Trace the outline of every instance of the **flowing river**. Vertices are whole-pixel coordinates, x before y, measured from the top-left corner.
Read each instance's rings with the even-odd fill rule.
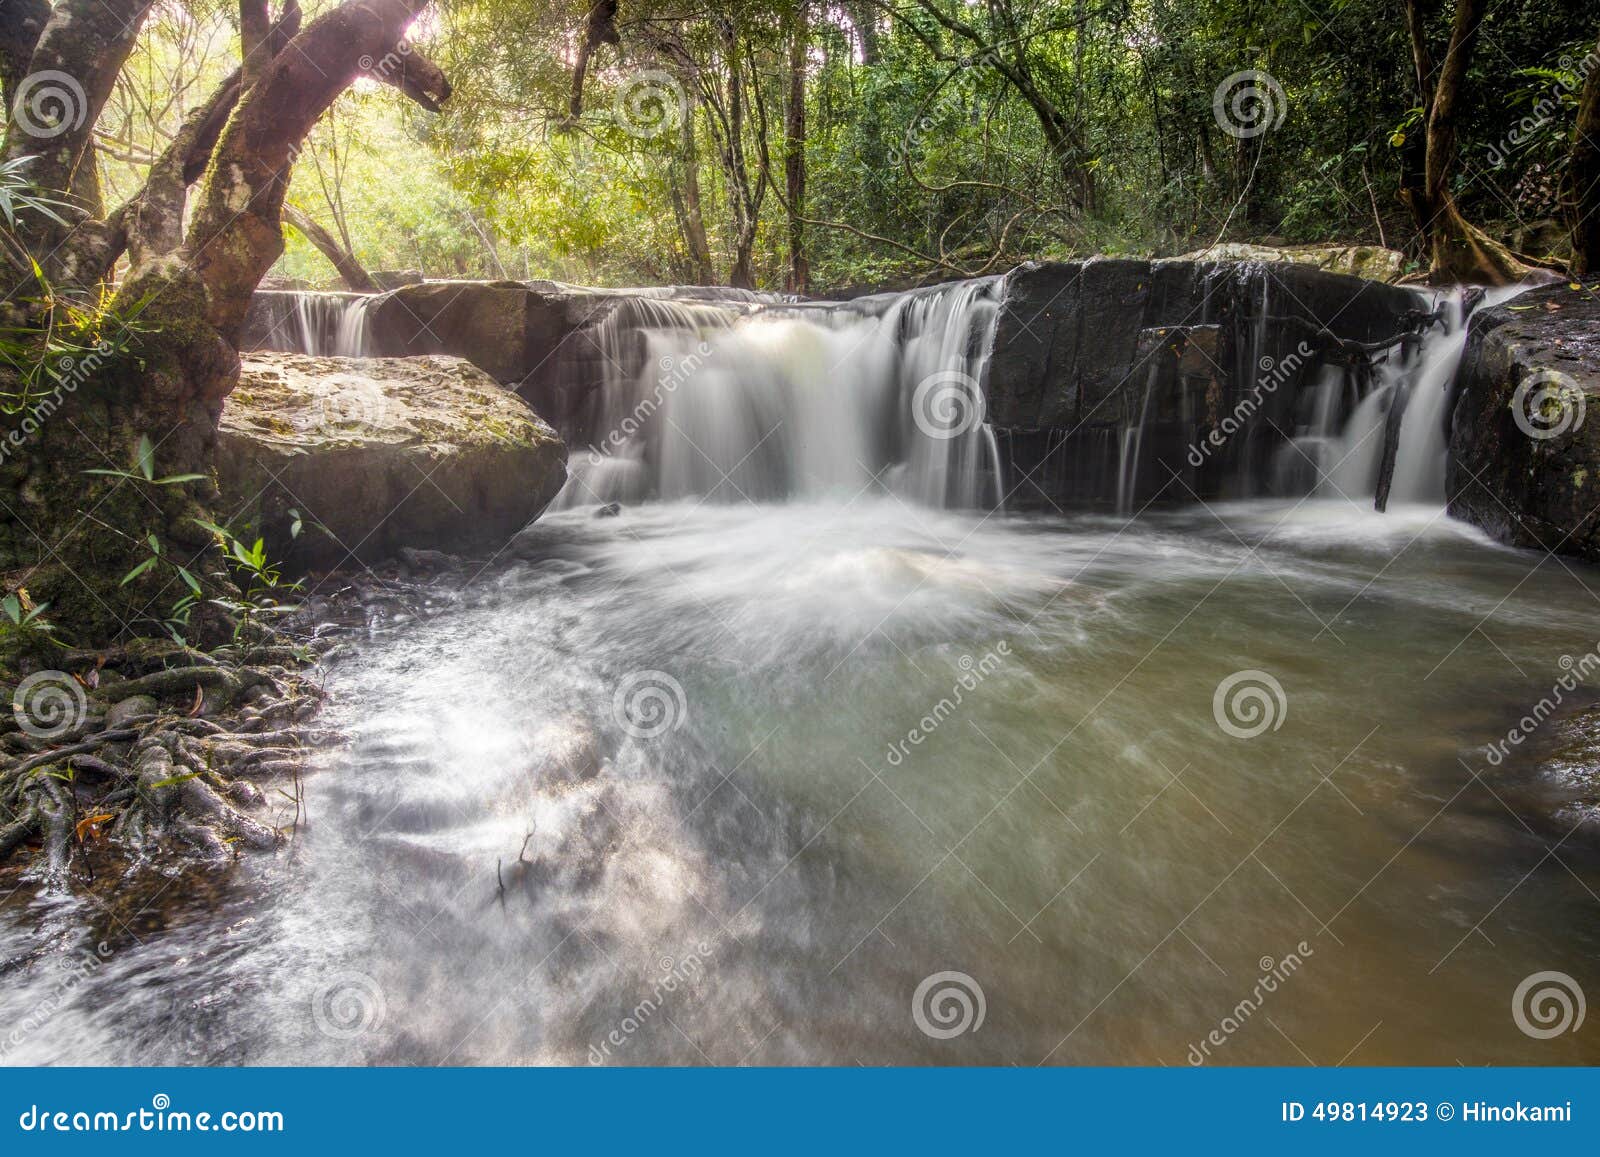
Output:
[[[0,998],[6,1025],[40,1022],[7,1049],[14,1063],[1185,1063],[1198,1054],[1212,1063],[1574,1063],[1598,1059],[1582,1034],[1535,1040],[1516,1027],[1511,994],[1533,972],[1581,974],[1600,954],[1600,862],[1563,785],[1483,754],[1600,636],[1592,572],[1493,545],[1429,507],[1374,514],[1339,501],[1255,502],[1126,519],[978,517],[866,496],[852,503],[648,506],[603,520],[575,510],[539,523],[537,559],[479,581],[450,612],[374,639],[331,675],[331,720],[355,737],[307,782],[309,824],[278,858],[249,859],[208,888],[161,877],[103,904],[59,897],[10,902],[0,940],[8,973]],[[1238,671],[1264,672],[1283,689],[1250,703],[1215,690]],[[970,977],[970,1014],[918,985],[947,971]]]
[[[9,1063],[754,1064],[1564,1064],[1600,1062],[1595,1033],[1548,1034],[1548,973],[1600,980],[1600,847],[1595,838],[1595,787],[1536,757],[1561,720],[1524,719],[1566,679],[1562,711],[1600,695],[1600,576],[1581,564],[1498,546],[1429,503],[1442,459],[1441,392],[1461,338],[1436,339],[1406,423],[1389,513],[1371,511],[1381,405],[1327,389],[1296,437],[1333,472],[1313,493],[1111,514],[989,512],[995,442],[981,423],[939,439],[914,420],[919,383],[975,381],[993,308],[984,282],[906,301],[878,317],[668,323],[647,334],[649,359],[681,374],[646,434],[575,464],[574,488],[495,565],[431,617],[370,631],[328,675],[328,723],[351,736],[304,780],[305,821],[284,849],[220,872],[146,873],[73,895],[18,889],[0,907],[0,1057]],[[622,429],[650,398],[641,377],[605,400]],[[1131,494],[1142,437],[1122,438]]]

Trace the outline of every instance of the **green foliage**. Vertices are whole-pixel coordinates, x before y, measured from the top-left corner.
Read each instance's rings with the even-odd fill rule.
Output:
[[[1403,10],[1387,0],[991,0],[907,0],[892,7],[850,1],[808,6],[804,59],[807,249],[818,288],[877,286],[952,275],[1022,258],[1098,252],[1176,254],[1228,239],[1406,244],[1415,229],[1397,193],[1417,156],[1420,103]],[[648,0],[623,6],[621,48],[602,44],[592,59],[580,117],[568,117],[574,47],[587,6],[549,0],[460,0],[422,22],[413,35],[449,76],[456,92],[439,115],[420,111],[390,88],[362,81],[332,107],[295,165],[290,199],[340,236],[368,269],[420,269],[432,276],[540,278],[616,285],[695,280],[685,202],[694,174],[716,277],[725,280],[735,257],[738,180],[728,110],[729,57],[720,17],[730,20],[746,88],[738,143],[744,177],[761,194],[752,263],[761,286],[780,287],[789,259],[783,145],[794,0],[735,0],[710,12]],[[1579,64],[1595,46],[1593,0],[1504,0],[1485,12],[1460,122],[1461,209],[1479,223],[1510,222],[1533,211],[1518,185],[1531,166],[1558,169],[1572,130]],[[234,32],[220,15],[164,9],[153,19],[125,79],[201,93],[234,65]],[[1220,127],[1214,98],[1223,79],[1248,69],[1267,72],[1282,90],[1281,118],[1266,134],[1240,139]],[[693,161],[679,132],[631,133],[623,110],[640,76],[670,76],[692,125]],[[130,101],[116,137],[150,149],[174,131],[185,101]],[[276,273],[315,285],[335,286],[333,267],[294,232]],[[1448,36],[1452,5],[1428,6],[1436,63]],[[109,186],[129,193],[139,166],[105,160]],[[1066,145],[1051,142],[1041,106],[1068,126]],[[162,110],[154,127],[134,115],[145,103]],[[1500,147],[1510,163],[1486,161]]]

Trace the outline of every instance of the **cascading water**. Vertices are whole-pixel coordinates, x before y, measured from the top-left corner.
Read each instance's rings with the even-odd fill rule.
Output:
[[[574,455],[569,483],[556,508],[648,498],[753,501],[854,495],[875,487],[932,507],[985,508],[1000,504],[997,446],[983,419],[982,375],[992,347],[999,279],[985,279],[858,305],[788,306],[639,301],[617,311],[598,331],[607,369],[600,418],[589,455]]]
[[[1435,481],[1444,379],[1460,352],[1459,327],[1379,366],[1369,385],[1319,366],[1285,379],[1241,436],[1287,452],[1241,481],[1302,494],[1150,511],[1132,521],[1079,511],[991,519],[993,446],[970,407],[993,339],[994,285],[983,282],[845,306],[637,299],[589,333],[608,371],[568,501],[631,500],[614,518],[582,509],[548,512],[437,614],[399,623],[381,590],[327,678],[326,726],[352,738],[302,781],[310,822],[278,856],[247,856],[204,888],[150,871],[110,882],[94,900],[0,898],[0,1060],[42,1063],[1082,1064],[1594,1062],[1593,1041],[1575,1032],[1540,1040],[1511,1028],[1505,996],[1552,962],[1600,957],[1600,852],[1577,828],[1595,810],[1593,781],[1483,765],[1481,755],[1560,676],[1574,640],[1600,637],[1581,574],[1537,566],[1434,510],[1307,499],[1308,459],[1351,497],[1372,494],[1397,390],[1411,390],[1397,438],[1396,496]],[[1142,380],[1121,462],[1104,425],[1105,484],[1120,465],[1131,496],[1155,475],[1153,449],[1201,412]],[[933,1033],[913,994],[952,975],[973,983],[982,1031]],[[1270,1009],[1218,1040],[1217,1024],[1266,974],[1283,976]],[[52,968],[99,943],[93,969]],[[1530,875],[1560,840],[1561,868]]]
[[[349,294],[277,291],[258,295],[263,311],[260,320],[259,348],[324,356],[358,357],[371,356],[375,353],[371,339],[371,310],[378,297]]]

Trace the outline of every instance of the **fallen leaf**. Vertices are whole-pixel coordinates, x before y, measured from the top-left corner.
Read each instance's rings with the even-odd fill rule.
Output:
[[[204,701],[203,687],[197,686],[196,688],[194,701],[192,706],[188,713],[188,717],[197,717],[200,713],[202,709]]]
[[[103,813],[85,817],[76,824],[76,837],[81,844],[84,840],[86,835],[92,838],[98,838],[101,834],[100,825],[115,818],[112,813]]]

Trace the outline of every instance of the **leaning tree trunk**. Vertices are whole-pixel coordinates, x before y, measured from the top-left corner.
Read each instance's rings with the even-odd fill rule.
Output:
[[[305,136],[334,99],[360,75],[391,84],[430,109],[449,94],[442,74],[401,39],[427,0],[348,0],[301,29],[296,0],[286,0],[277,25],[263,25],[261,0],[245,0],[247,60],[190,116],[132,201],[98,220],[81,200],[64,227],[37,213],[28,218],[20,241],[43,268],[42,298],[30,293],[31,270],[8,270],[17,294],[52,321],[52,338],[21,378],[29,397],[11,419],[23,436],[0,461],[0,567],[10,588],[27,587],[72,641],[93,646],[126,634],[153,634],[183,592],[171,568],[150,567],[134,582],[119,581],[156,550],[203,576],[212,591],[228,589],[212,537],[196,519],[227,522],[231,514],[205,475],[224,398],[239,380],[238,338],[253,290],[283,250],[280,220],[290,171]],[[152,0],[61,0],[42,30],[30,64],[75,77],[84,92],[75,118],[49,124],[49,148],[41,151],[14,107],[3,156],[36,156],[29,174],[49,196],[70,197],[91,167],[94,126]],[[76,289],[100,303],[88,322],[68,324],[58,301]],[[104,305],[113,263],[126,252],[131,268]],[[203,176],[194,213],[185,228],[189,184]]]
[[[806,51],[808,43],[808,19],[804,2],[796,4],[790,36],[788,84],[785,130],[785,171],[790,261],[788,288],[791,293],[804,294],[809,291],[809,263],[805,246],[806,136]]]
[[[1581,92],[1569,167],[1570,192],[1567,201],[1571,223],[1572,271],[1575,275],[1586,276],[1600,272],[1600,67],[1590,68]],[[1600,57],[1600,44],[1595,53]]]
[[[307,213],[296,206],[287,204],[284,207],[284,218],[333,265],[347,289],[360,293],[376,292],[376,287],[367,271],[355,256]]]
[[[1486,0],[1457,0],[1448,50],[1430,92],[1426,75],[1430,72],[1421,0],[1406,0],[1406,11],[1426,119],[1424,175],[1420,184],[1401,190],[1424,238],[1433,279],[1501,285],[1517,282],[1531,272],[1510,250],[1464,219],[1449,187],[1457,159],[1457,133],[1460,103]]]

